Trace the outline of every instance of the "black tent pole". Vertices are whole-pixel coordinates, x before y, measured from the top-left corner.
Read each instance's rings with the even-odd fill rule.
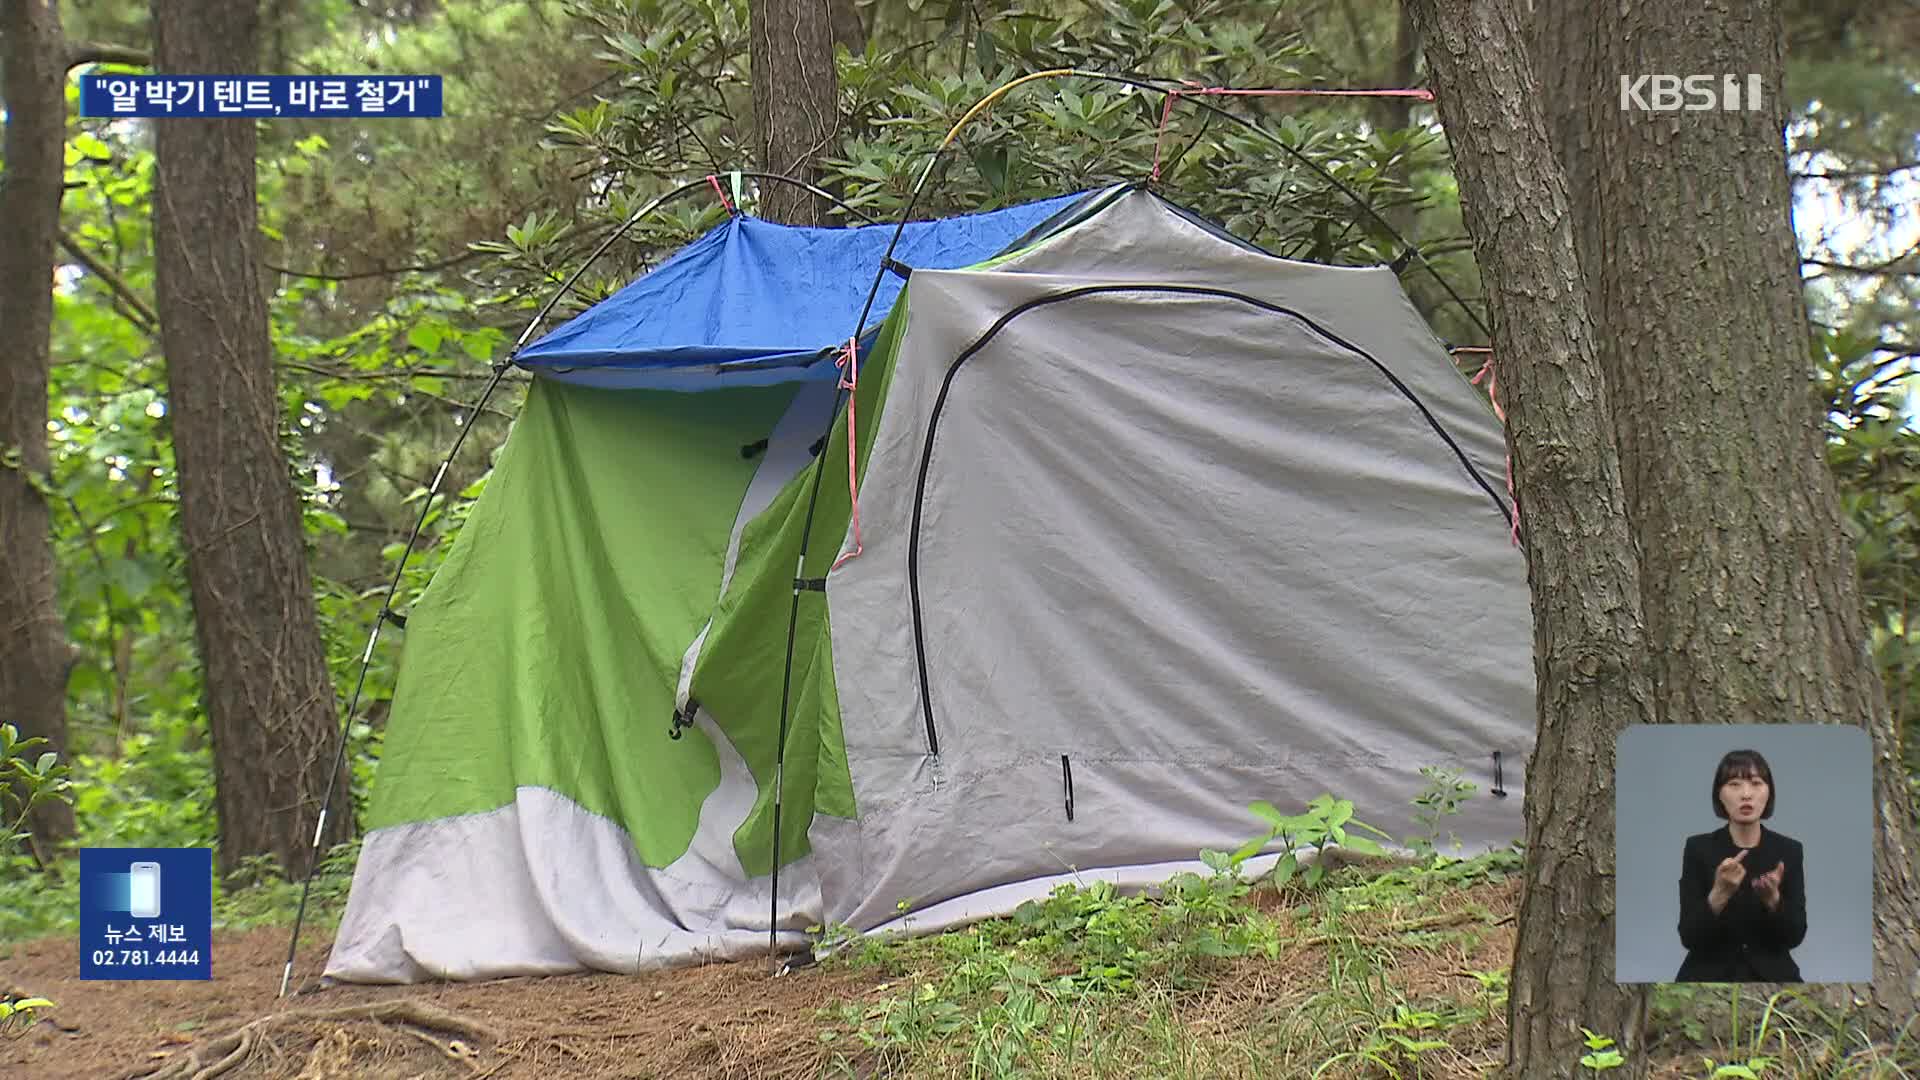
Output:
[[[775,762],[771,853],[772,859],[769,906],[768,954],[778,956],[778,904],[782,843],[782,824],[785,745],[790,722],[791,690],[799,608],[812,529],[825,470],[826,448],[847,392],[844,381],[838,386],[820,443],[821,451],[812,461],[813,474],[795,570],[787,633]],[[848,347],[856,350],[899,241],[924,188],[946,145],[934,150],[898,219],[879,267],[875,273]]]
[[[1299,149],[1288,143],[1262,125],[1206,100],[1190,87],[1167,87],[1147,78],[1133,75],[1077,70],[1072,74],[1166,94],[1177,94],[1210,113],[1224,118],[1270,142],[1307,167],[1344,194],[1400,244],[1404,252],[1419,262],[1469,319],[1490,339],[1492,335],[1488,325],[1419,249],[1414,245],[1364,198]]]

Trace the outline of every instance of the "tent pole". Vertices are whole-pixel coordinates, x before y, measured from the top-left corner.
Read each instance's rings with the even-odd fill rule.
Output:
[[[320,846],[341,773],[345,765],[352,717],[356,713],[370,667],[370,661],[384,623],[391,620],[403,626],[405,622],[391,608],[400,586],[408,558],[416,546],[442,481],[465,440],[510,366],[508,360],[494,364],[492,375],[466,423],[462,424],[452,446],[435,475],[390,583],[361,658],[360,671],[343,722],[312,842],[312,850],[289,943],[279,997],[286,997],[296,958],[298,942],[308,904],[312,882],[320,860]]]
[[[848,390],[844,381],[838,386],[821,440],[822,451],[812,462],[813,475],[801,537],[786,641],[781,704],[776,749],[768,955],[778,957],[778,897],[782,841],[781,828],[784,755],[790,721],[792,676],[802,582],[827,458],[826,449]],[[893,233],[875,274],[849,342],[849,347],[857,350],[859,337],[867,323],[905,227],[940,158],[968,119],[1019,83],[1059,72],[1042,72],[1009,82],[976,104],[929,157],[903,209],[895,222]]]
[[[1403,250],[1420,263],[1461,310],[1490,341],[1492,334],[1488,325],[1421,251],[1359,194],[1302,151],[1288,143],[1259,123],[1240,116],[1197,95],[1189,87],[1169,88],[1145,77],[1075,69],[1071,74],[1096,80],[1119,84],[1164,94],[1179,94],[1198,107],[1232,122],[1270,142],[1307,167],[1344,194],[1400,244]]]

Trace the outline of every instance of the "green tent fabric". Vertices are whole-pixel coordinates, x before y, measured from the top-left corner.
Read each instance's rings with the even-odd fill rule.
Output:
[[[915,269],[857,367],[857,386],[836,413],[836,384],[817,380],[687,391],[595,388],[537,378],[490,482],[410,621],[366,838],[327,974],[365,983],[640,968],[805,946],[809,927],[928,931],[1002,913],[1068,879],[1147,885],[1257,832],[1249,802],[1302,803],[1326,790],[1357,801],[1361,816],[1407,836],[1422,766],[1446,766],[1480,783],[1452,826],[1472,850],[1516,839],[1533,727],[1532,643],[1524,558],[1512,541],[1502,431],[1385,268],[1338,268],[1274,259],[1143,190],[1120,189],[1017,249],[965,270]],[[781,809],[779,896],[773,894],[775,798]]]
[[[719,782],[718,758],[704,737],[690,738],[671,758],[632,754],[634,728],[656,728],[673,709],[678,656],[712,610],[735,509],[756,468],[738,449],[767,431],[794,399],[793,385],[680,395],[669,391],[602,391],[543,381],[534,384],[509,444],[439,574],[412,615],[396,698],[412,707],[391,725],[368,819],[371,830],[508,806],[522,784],[564,791],[591,813],[625,822],[643,863],[664,867],[686,852],[702,802]]]

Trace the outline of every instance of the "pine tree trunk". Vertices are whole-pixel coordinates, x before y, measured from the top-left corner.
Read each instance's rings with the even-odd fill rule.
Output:
[[[156,120],[155,243],[157,284],[189,578],[214,756],[221,866],[230,871],[245,855],[272,854],[289,873],[303,870],[328,779],[338,727],[335,700],[318,629],[299,504],[279,436],[280,412],[267,311],[258,266],[254,123],[246,119]],[[257,68],[257,7],[211,0],[153,0],[158,73],[246,72]],[[350,835],[352,815],[344,804],[331,816],[323,844],[339,843]]]
[[[12,0],[0,6],[0,46],[4,46],[5,168],[0,177],[0,324],[0,513],[0,681],[0,720],[15,725],[23,737],[48,739],[48,750],[67,755],[66,688],[74,658],[57,601],[50,506],[37,485],[51,469],[47,437],[52,285],[62,190],[66,107],[64,95],[66,49],[56,0]],[[44,802],[28,821],[35,851],[43,861],[75,834],[72,811],[64,802]],[[0,798],[0,816],[13,806]]]
[[[1527,1079],[1576,1075],[1585,1025],[1637,1051],[1644,1022],[1644,995],[1621,987],[1614,980],[1614,806],[1610,784],[1617,734],[1629,723],[1652,720],[1652,694],[1646,679],[1638,570],[1627,524],[1610,410],[1576,256],[1566,183],[1551,153],[1516,0],[1417,0],[1411,5],[1422,36],[1443,123],[1451,141],[1465,218],[1487,286],[1494,322],[1494,361],[1507,423],[1532,594],[1540,728],[1526,778],[1527,858],[1509,1000],[1509,1072]]]
[[[1783,133],[1784,28],[1773,0],[1706,5],[1538,0],[1535,43],[1556,147],[1575,191],[1578,247],[1595,300],[1594,314],[1619,440],[1627,505],[1641,555],[1641,584],[1659,718],[1674,723],[1829,723],[1867,726],[1875,754],[1875,1004],[1888,1031],[1920,1008],[1920,883],[1915,874],[1916,842],[1895,725],[1871,655],[1854,552],[1826,456],[1822,404],[1810,381],[1810,346]],[[1748,72],[1762,76],[1762,109],[1656,112],[1621,108],[1620,75],[1734,73],[1744,95]]]
[[[834,49],[836,23],[831,0],[751,0],[750,64],[756,135],[761,169],[818,185],[820,175],[819,160],[836,152],[840,124]],[[824,201],[803,189],[786,184],[769,183],[762,186],[760,214],[770,220],[802,225],[818,225],[827,221]],[[838,29],[845,36],[844,12]]]

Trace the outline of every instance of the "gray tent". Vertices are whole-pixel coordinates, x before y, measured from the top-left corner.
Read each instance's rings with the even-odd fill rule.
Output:
[[[485,494],[411,623],[368,835],[328,974],[364,982],[641,967],[765,948],[779,819],[779,938],[795,946],[817,925],[928,930],[999,913],[1068,881],[1154,882],[1263,831],[1249,803],[1297,807],[1324,791],[1356,801],[1359,817],[1406,837],[1424,765],[1447,767],[1480,785],[1446,826],[1479,851],[1521,836],[1522,766],[1534,742],[1534,680],[1525,561],[1513,541],[1501,428],[1385,268],[1340,268],[1275,259],[1143,190],[1094,192],[1031,233],[1024,225],[951,270],[919,263],[858,357],[854,390],[837,414],[830,355],[730,383],[724,362],[695,390],[612,360],[543,371]],[[804,230],[806,245],[837,243],[848,230]],[[865,281],[821,280],[821,291],[864,290]]]

